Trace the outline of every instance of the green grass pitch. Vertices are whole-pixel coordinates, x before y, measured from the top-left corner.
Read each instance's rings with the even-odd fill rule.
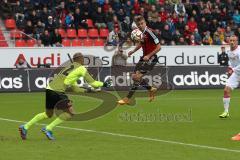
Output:
[[[149,103],[147,98],[138,98],[135,107],[121,106],[109,113],[99,118],[83,122],[66,122],[53,131],[57,141],[49,141],[40,131],[42,125],[36,125],[29,131],[28,140],[22,141],[19,136],[18,127],[21,123],[16,121],[28,121],[36,114],[44,110],[45,97],[43,93],[1,93],[0,100],[0,160],[14,160],[18,159],[23,160],[68,160],[72,159],[93,160],[154,160],[158,159],[173,160],[239,160],[240,156],[240,142],[234,142],[230,140],[232,136],[240,131],[240,95],[239,90],[235,90],[232,95],[230,113],[230,118],[222,120],[217,117],[223,111],[222,102],[222,98],[223,90],[178,90],[158,97],[154,102]],[[156,114],[163,115],[183,115],[192,116],[187,119],[163,119],[159,120],[153,119],[146,121],[134,118],[123,118],[126,114],[133,116],[139,113],[146,115]],[[82,112],[89,110],[97,106],[99,101],[80,96],[73,97],[76,110]],[[51,121],[47,120],[40,122],[46,124]]]

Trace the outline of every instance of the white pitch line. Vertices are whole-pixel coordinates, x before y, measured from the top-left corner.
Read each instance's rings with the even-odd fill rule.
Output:
[[[123,134],[119,133],[115,133],[102,131],[91,130],[87,129],[75,128],[63,126],[57,126],[57,128],[72,130],[86,132],[95,133],[99,134],[115,136],[129,138],[141,140],[156,142],[160,142],[165,143],[179,145],[192,147],[206,149],[222,151],[232,152],[236,153],[240,153],[240,150],[237,150],[225,148],[217,147],[202,145],[187,143],[180,142],[174,141],[165,140],[153,138],[144,137],[131,135]],[[26,123],[26,121],[13,120],[13,119],[0,118],[0,121],[5,121],[19,123]],[[45,125],[47,124],[38,123],[38,125]]]

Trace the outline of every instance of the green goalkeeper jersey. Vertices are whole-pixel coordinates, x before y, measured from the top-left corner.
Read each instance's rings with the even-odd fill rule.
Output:
[[[84,66],[78,63],[75,62],[63,68],[53,79],[49,84],[47,87],[47,89],[48,89],[59,92],[65,92],[66,90],[66,89],[70,88],[75,92],[76,92],[80,91],[78,86],[77,85],[77,79],[78,81],[80,77],[82,77],[86,80],[88,84],[95,88],[101,87],[103,86],[103,82],[94,80],[87,70]]]

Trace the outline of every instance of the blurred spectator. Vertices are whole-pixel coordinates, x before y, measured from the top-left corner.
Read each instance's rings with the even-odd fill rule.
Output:
[[[186,41],[185,41],[184,37],[180,37],[177,43],[177,45],[187,45]]]
[[[111,8],[111,5],[109,4],[109,0],[105,0],[103,7],[103,9],[104,13],[108,12],[109,8]]]
[[[196,41],[195,40],[195,36],[194,35],[190,35],[189,42],[188,44],[193,46],[198,45]]]
[[[22,15],[18,15],[18,19],[16,21],[16,25],[19,30],[24,30],[26,22],[23,16]]]
[[[131,6],[131,1],[129,0],[127,0],[126,4],[124,4],[123,8],[126,14],[126,16],[130,16],[130,13],[133,8],[132,4]]]
[[[164,28],[161,34],[161,38],[165,41],[166,44],[171,44],[169,43],[173,40],[172,33],[170,31],[169,25],[165,24],[164,27]]]
[[[199,33],[200,33],[202,37],[203,35],[203,33],[207,31],[208,31],[209,27],[209,25],[206,21],[205,17],[202,17],[200,22],[198,24]]]
[[[223,43],[224,39],[224,35],[221,28],[219,26],[216,32],[215,32],[213,36],[213,40],[214,44],[221,45]]]
[[[74,17],[73,17],[71,12],[69,12],[65,19],[65,24],[67,28],[72,28],[73,26],[74,21]]]
[[[66,7],[68,11],[73,13],[75,11],[76,3],[75,5],[75,0],[69,0],[67,1],[66,2]]]
[[[61,25],[65,25],[65,21],[67,14],[68,11],[67,10],[65,7],[65,3],[66,2],[62,1],[59,6],[56,7],[57,13],[58,16],[60,21]]]
[[[41,22],[46,23],[48,20],[48,18],[50,14],[47,7],[44,7],[41,13]]]
[[[58,27],[57,22],[54,20],[52,16],[49,16],[47,22],[45,24],[45,29],[47,29],[51,34],[54,30],[54,29]]]
[[[49,47],[51,43],[50,35],[47,29],[46,31],[45,29],[44,34],[42,34],[40,38],[42,42],[42,43],[45,47]]]
[[[189,28],[189,30],[192,34],[197,27],[197,24],[194,18],[195,17],[191,17],[189,22],[187,24]]]
[[[24,29],[25,34],[32,37],[33,36],[34,28],[32,25],[32,22],[29,20],[28,20],[26,25]]]
[[[233,19],[234,23],[238,25],[239,27],[240,25],[240,15],[238,10],[235,10],[234,14],[233,15]]]
[[[171,13],[173,12],[174,8],[173,4],[169,3],[169,0],[165,0],[164,7],[166,12]]]
[[[175,31],[175,26],[171,17],[168,17],[165,23],[166,24],[169,26],[169,31],[172,33],[176,32]]]
[[[128,58],[126,54],[126,51],[123,51],[122,47],[119,46],[117,52],[116,50],[112,58],[112,66],[126,66],[127,62],[127,58]]]
[[[229,37],[233,35],[234,35],[234,33],[231,29],[230,26],[227,26],[227,27],[224,33],[225,38],[228,37]]]
[[[156,10],[156,6],[154,4],[153,6],[152,4],[151,9],[148,13],[148,18],[151,17],[151,19],[154,23],[155,22],[158,20],[159,14]]]
[[[174,9],[175,12],[180,16],[184,16],[186,12],[184,4],[183,5],[182,0],[179,0],[179,2],[175,4]]]
[[[161,18],[162,22],[165,22],[167,20],[168,14],[162,6],[159,13],[159,15]]]
[[[121,20],[121,23],[124,19],[124,18],[126,15],[123,9],[124,8],[120,8],[118,12],[116,12],[116,14],[120,22]]]
[[[111,24],[112,26],[110,30],[111,31],[115,28],[119,28],[117,29],[121,30],[121,24],[116,15],[114,15],[113,18],[113,20]]]
[[[212,45],[213,44],[213,40],[211,36],[209,31],[205,32],[204,31],[203,44],[206,45]]]
[[[197,28],[195,29],[193,34],[195,39],[194,39],[196,44],[199,45],[203,44],[202,43],[202,38]]]
[[[121,35],[122,37],[126,37],[131,31],[130,24],[130,18],[129,17],[125,17],[125,18],[121,25]]]
[[[156,22],[153,21],[149,23],[149,27],[155,30],[160,30],[158,31],[163,30],[164,26],[164,24],[161,20],[161,17],[159,16]]]
[[[184,21],[183,17],[179,17],[179,21],[175,24],[176,28],[177,29],[178,29],[181,34],[183,34],[185,29],[185,25],[186,25]]]
[[[9,3],[8,4],[8,0],[1,0],[0,5],[0,12],[1,16],[5,19],[11,16],[12,15],[11,11],[11,7]]]
[[[108,29],[111,31],[113,30],[114,26],[113,25],[113,21],[114,13],[112,7],[109,7],[109,8],[106,14],[104,15],[107,17],[105,17]]]
[[[58,47],[62,46],[62,38],[58,31],[58,29],[55,29],[53,33],[51,35],[51,42],[50,42],[52,46]]]
[[[34,47],[44,47],[43,43],[42,45],[42,40],[40,39],[38,39],[37,42]]]
[[[221,66],[228,66],[228,63],[229,59],[224,46],[222,46],[221,48],[221,52],[222,53],[218,54],[218,62],[220,65]]]
[[[102,8],[100,7],[98,7],[97,11],[94,16],[94,20],[93,18],[96,27],[99,28],[106,28],[107,27],[105,21],[106,23],[105,19],[105,15],[102,11]]]
[[[31,21],[33,26],[35,27],[37,24],[37,23],[40,19],[40,17],[38,17],[35,10],[34,9],[31,13],[26,19]]]
[[[13,13],[15,16],[15,17],[17,21],[20,15],[22,19],[23,17],[24,19],[24,8],[23,8],[21,4],[20,6],[20,1],[16,1],[16,5],[14,5],[13,9]]]
[[[114,30],[110,32],[108,37],[107,40],[107,45],[117,46],[119,44],[120,40],[119,29],[118,28],[114,28]]]
[[[74,16],[74,25],[76,30],[80,29],[78,28],[83,28],[87,29],[88,27],[87,22],[86,24],[86,19],[84,17],[82,13],[81,13],[79,8],[76,8],[75,12],[73,18]]]
[[[39,39],[41,34],[44,32],[44,26],[40,20],[39,22],[38,20],[37,25],[34,32],[35,33],[34,37],[35,39]]]
[[[190,38],[190,36],[192,33],[190,30],[188,25],[186,25],[185,28],[183,35],[184,36],[186,41],[188,42]]]
[[[91,14],[92,10],[90,3],[89,4],[88,0],[83,0],[83,1],[80,5],[80,9],[82,12],[85,19],[90,19],[91,17],[90,12]]]
[[[21,69],[26,68],[31,68],[29,64],[28,65],[27,61],[23,60],[25,59],[19,58],[18,61],[17,65],[16,63],[16,68],[23,68]]]

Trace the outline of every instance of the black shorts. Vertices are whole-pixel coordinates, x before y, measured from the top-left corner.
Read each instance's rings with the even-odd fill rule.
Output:
[[[144,61],[143,58],[144,56],[141,57],[139,61],[136,65],[135,70],[134,68],[134,72],[138,71],[142,73],[143,74],[145,74],[150,71],[153,70],[154,66],[157,64],[158,60],[157,55],[155,55],[151,57],[148,61]]]
[[[51,109],[52,111],[55,107],[60,108],[60,107],[67,108],[71,106],[71,102],[66,94],[62,92],[57,92],[52,90],[46,89],[46,109]]]

